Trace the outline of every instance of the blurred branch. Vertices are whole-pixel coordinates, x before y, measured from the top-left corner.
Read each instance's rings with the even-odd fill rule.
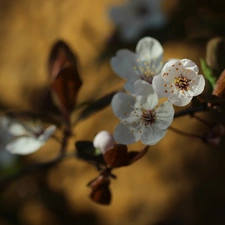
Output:
[[[167,128],[174,132],[180,135],[181,135],[193,138],[201,139],[202,141],[202,136],[191,133],[185,132],[170,126],[171,127]]]
[[[97,112],[103,109],[112,103],[111,102],[111,101],[114,95],[119,92],[123,92],[125,90],[122,88],[120,88],[108,94],[107,94],[100,98],[90,103],[88,106],[83,109],[76,120],[73,124],[74,125],[81,120],[88,118],[88,117]]]
[[[46,162],[37,163],[32,165],[30,165],[20,170],[19,170],[15,173],[6,177],[2,178],[0,178],[0,190],[4,188],[5,186],[9,184],[13,181],[25,175],[27,175],[37,171],[44,170],[49,168],[55,165],[63,160],[68,158],[76,156],[75,155],[75,153],[71,153],[65,154],[60,153],[58,157],[50,161]]]
[[[185,108],[184,110],[181,110],[175,113],[174,118],[176,118],[187,115],[191,115],[191,116],[195,113],[200,112],[207,111],[209,110],[207,104],[204,103],[200,105],[194,108],[194,107]]]

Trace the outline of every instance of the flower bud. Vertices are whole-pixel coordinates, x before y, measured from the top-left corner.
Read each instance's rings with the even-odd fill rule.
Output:
[[[114,146],[115,142],[111,133],[107,131],[102,131],[98,133],[95,137],[93,141],[93,143],[94,147],[100,150],[103,155],[107,150],[108,150]]]

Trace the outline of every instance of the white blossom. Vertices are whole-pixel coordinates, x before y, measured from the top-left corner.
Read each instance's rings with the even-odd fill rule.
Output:
[[[138,39],[141,35],[146,29],[159,29],[163,27],[166,23],[166,18],[165,14],[161,11],[161,0],[129,0],[124,5],[111,8],[110,13],[110,17],[117,27],[119,32],[119,36],[122,40],[126,42],[130,42]]]
[[[1,117],[0,120],[0,124],[1,128],[4,132],[4,136],[3,136],[1,145],[3,149],[3,145],[5,149],[5,150],[11,153],[12,154],[17,154],[24,155],[32,153],[36,151],[45,144],[51,135],[55,132],[56,128],[55,124],[50,126],[46,129],[42,129],[44,128],[39,124],[34,124],[30,122],[23,122],[23,123],[7,117]]]
[[[108,150],[114,146],[115,142],[115,140],[113,138],[112,134],[110,132],[106,131],[102,130],[104,131],[100,131],[95,137],[93,141],[93,144],[96,149],[101,150],[99,151],[103,154]]]
[[[199,69],[195,63],[188,59],[183,59],[181,60],[172,60],[165,64],[159,76],[155,76],[152,83],[154,89],[160,96],[164,97],[168,97],[168,100],[173,104],[177,106],[184,106],[190,103],[193,97],[201,94],[204,89],[205,84],[205,80],[202,75],[198,75]]]
[[[135,81],[139,79],[143,80],[151,84],[153,77],[161,72],[162,67],[163,53],[163,49],[160,43],[155,39],[151,37],[146,37],[141,39],[138,43],[136,47],[136,54],[130,51],[125,49],[117,51],[116,56],[112,58],[110,62],[112,68],[117,75],[127,80],[124,86],[125,89],[131,93],[135,92],[133,86]]]
[[[139,80],[134,83],[134,95],[129,95],[125,93],[117,93],[113,98],[111,104],[112,109],[114,113],[121,121],[117,126],[114,131],[114,135],[113,136],[116,141],[122,144],[129,144],[134,143],[141,140],[143,144],[150,145],[156,144],[159,140],[165,136],[168,127],[172,122],[174,114],[174,110],[172,104],[168,101],[163,102],[162,104],[158,106],[158,96],[153,89],[151,85],[144,81]]]

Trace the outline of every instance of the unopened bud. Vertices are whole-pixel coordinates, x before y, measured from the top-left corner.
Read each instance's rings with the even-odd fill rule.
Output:
[[[93,141],[93,143],[94,147],[100,150],[103,155],[107,150],[108,150],[114,146],[115,142],[111,133],[107,131],[102,131],[98,133],[95,137]]]

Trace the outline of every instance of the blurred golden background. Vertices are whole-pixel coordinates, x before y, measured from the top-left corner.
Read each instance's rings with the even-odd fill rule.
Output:
[[[112,202],[109,206],[101,206],[91,201],[89,197],[90,189],[85,185],[98,174],[94,167],[78,159],[67,159],[48,170],[24,176],[13,182],[0,195],[0,225],[72,225],[76,224],[83,225],[87,224],[98,225],[194,225],[225,225],[225,173],[223,144],[220,148],[214,148],[198,140],[176,134],[169,130],[164,139],[150,149],[146,156],[132,166],[121,168],[113,172],[119,177],[111,182]],[[114,0],[100,0],[96,1],[84,0],[50,0],[46,1],[30,0],[0,0],[0,105],[5,108],[17,110],[34,110],[39,108],[38,100],[49,83],[47,68],[47,63],[51,46],[58,40],[65,40],[78,57],[80,74],[83,84],[78,96],[78,103],[92,99],[97,99],[118,88],[122,87],[124,81],[114,74],[109,65],[110,57],[97,64],[98,57],[105,49],[105,44],[114,31],[115,26],[109,18],[108,13],[111,6],[121,5],[126,1]],[[205,58],[207,42],[211,37],[222,34],[205,26],[197,26],[195,14],[185,20],[181,19],[180,24],[171,29],[170,39],[164,39],[162,43],[165,52],[164,59],[175,58],[188,58],[200,65],[199,58]],[[70,139],[68,151],[73,151],[75,140],[93,140],[96,133],[102,130],[113,132],[114,128],[119,121],[113,114],[111,108],[108,107],[76,125],[73,130],[75,135]],[[36,162],[51,160],[56,156],[60,148],[59,144],[52,139],[38,151],[28,156],[21,158],[25,166]],[[224,22],[223,11],[215,0],[214,9],[209,1],[188,1],[197,6],[204,4],[196,10],[200,16],[207,15]],[[172,126],[188,132],[202,133],[206,127],[191,117],[187,116],[175,119]],[[179,11],[178,3],[183,1],[174,1],[163,0],[163,11],[170,17],[175,12]],[[131,150],[138,150],[143,147],[139,142],[128,147]],[[176,36],[181,25],[186,31],[183,37]],[[213,117],[208,114],[199,113],[203,118],[213,121]],[[56,134],[60,136],[60,130]]]

